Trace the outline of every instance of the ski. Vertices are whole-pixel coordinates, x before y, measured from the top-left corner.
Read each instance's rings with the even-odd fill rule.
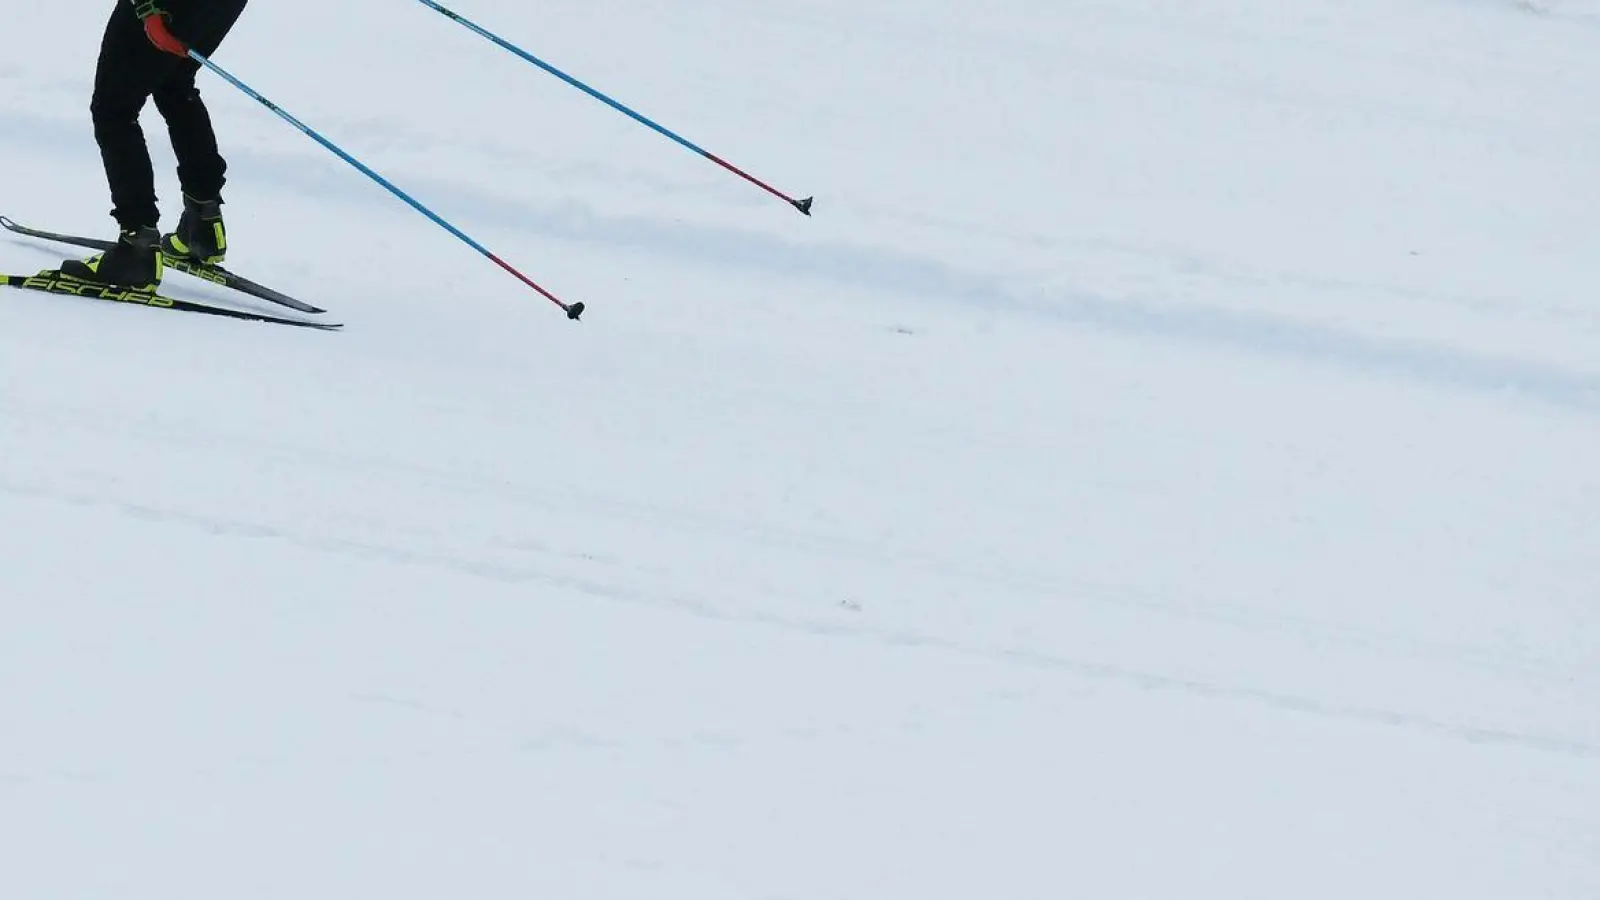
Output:
[[[282,317],[231,309],[168,297],[161,294],[72,279],[61,275],[58,270],[45,270],[33,276],[0,275],[0,286],[8,286],[50,294],[79,297],[244,320],[323,330],[338,330],[344,326],[339,324]]]
[[[218,266],[211,266],[179,258],[166,257],[166,266],[211,284],[238,291],[247,295],[309,314],[321,314],[327,311],[289,296]],[[114,241],[49,232],[24,226],[4,216],[0,216],[0,227],[17,234],[44,240],[49,240],[103,252],[113,248]]]

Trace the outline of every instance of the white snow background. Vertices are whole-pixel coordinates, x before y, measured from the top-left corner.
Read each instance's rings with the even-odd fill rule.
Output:
[[[216,61],[588,313],[579,325],[215,76],[201,76],[229,161],[230,267],[330,309],[347,331],[326,334],[7,290],[0,294],[0,897],[121,900],[581,900],[1008,900],[1026,898],[1593,900],[1600,883],[1600,6],[1579,0],[838,0],[558,3],[456,0],[456,10],[817,206],[811,220],[416,3],[399,0],[253,2]],[[113,227],[87,106],[108,1],[10,4],[0,65],[0,212],[37,227],[107,236]],[[5,235],[0,270],[30,274],[76,251]],[[180,202],[164,130],[152,107],[145,116],[169,228]],[[173,295],[273,311],[173,272]]]

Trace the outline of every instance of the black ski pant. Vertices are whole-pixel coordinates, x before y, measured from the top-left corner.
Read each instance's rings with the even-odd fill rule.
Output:
[[[198,199],[217,199],[225,182],[226,164],[219,151],[210,117],[195,83],[200,63],[158,50],[148,39],[129,0],[118,0],[107,25],[100,52],[91,107],[95,135],[102,156],[114,206],[112,215],[124,229],[159,225],[153,166],[138,115],[150,98],[166,122],[184,192]],[[203,55],[211,56],[244,10],[246,0],[172,0],[167,4],[170,32]]]

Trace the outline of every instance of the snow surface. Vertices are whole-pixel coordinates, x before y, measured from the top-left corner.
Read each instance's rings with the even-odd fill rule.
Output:
[[[402,0],[255,2],[217,60],[589,313],[579,325],[215,77],[203,82],[232,165],[227,208],[235,269],[330,308],[349,330],[331,335],[12,292],[0,294],[0,890],[6,898],[670,898],[763,900],[1001,898],[1597,898],[1600,879],[1600,2],[1494,0],[836,0],[562,3],[457,0],[458,10],[818,206],[811,221],[428,10]],[[111,225],[86,109],[105,3],[28,4],[0,61],[0,212],[39,227],[106,234]],[[0,269],[52,267],[71,249],[3,237]],[[159,118],[147,115],[171,226],[179,197]],[[238,303],[175,273],[173,294]]]

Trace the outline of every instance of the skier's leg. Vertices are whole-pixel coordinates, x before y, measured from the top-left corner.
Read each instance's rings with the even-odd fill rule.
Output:
[[[114,206],[112,214],[119,224],[119,240],[113,249],[87,260],[68,260],[60,270],[71,277],[150,289],[159,284],[162,272],[157,226],[159,219],[152,164],[138,116],[151,92],[177,67],[179,60],[156,49],[147,38],[131,4],[119,1],[109,17],[98,60],[91,109],[95,137],[99,146]]]
[[[118,1],[108,21],[98,60],[91,109],[95,136],[100,149],[114,206],[112,215],[124,229],[155,226],[159,219],[151,160],[138,117],[148,97],[182,62],[156,49],[147,38],[131,4]]]
[[[166,237],[163,246],[168,255],[188,257],[202,262],[219,263],[225,259],[227,242],[221,214],[221,194],[228,165],[221,155],[210,116],[195,81],[201,64],[184,59],[170,77],[157,87],[152,98],[167,124],[169,136],[178,162],[178,173],[184,196],[184,212],[176,232]],[[244,0],[210,0],[205,5],[189,10],[179,22],[194,48],[203,55],[211,56],[232,28],[245,6]]]
[[[195,81],[199,64],[189,60],[180,62],[180,71],[156,88],[153,94],[154,103],[165,120],[178,166],[179,180],[185,194],[206,197],[218,197],[225,182],[226,163],[220,153],[212,122]]]
[[[226,233],[221,214],[221,192],[225,183],[226,163],[219,150],[212,122],[195,82],[199,64],[189,60],[178,74],[158,88],[154,95],[155,104],[165,119],[178,164],[178,174],[183,193],[184,209],[176,230],[165,237],[162,247],[167,255],[213,264],[225,261],[227,246]]]

